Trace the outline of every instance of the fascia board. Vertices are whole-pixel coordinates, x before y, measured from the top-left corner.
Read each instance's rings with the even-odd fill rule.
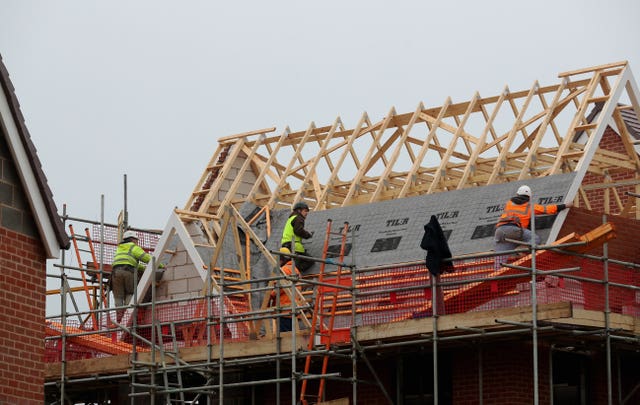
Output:
[[[161,256],[166,249],[167,244],[169,243],[174,235],[181,241],[186,251],[188,256],[204,282],[207,278],[208,274],[208,268],[196,250],[192,240],[182,222],[176,213],[172,212],[170,216],[160,239],[152,255],[157,263]],[[142,276],[138,285],[137,297],[144,297],[150,285],[152,272],[145,271]],[[217,291],[213,291],[213,295],[217,295]],[[133,303],[133,297],[131,304]]]
[[[55,259],[59,257],[59,247],[53,225],[50,220],[44,201],[43,197],[38,186],[35,175],[29,163],[29,159],[19,135],[18,129],[13,117],[6,94],[2,91],[2,97],[0,97],[0,121],[7,136],[10,150],[25,191],[26,196],[32,211],[46,251],[47,258],[51,259]]]
[[[588,139],[584,153],[575,170],[576,176],[565,197],[565,201],[572,201],[575,197],[581,185],[587,170],[600,143],[602,137],[606,128],[609,124],[614,111],[621,97],[623,91],[627,90],[637,115],[638,113],[638,107],[639,93],[629,66],[627,65],[622,73],[618,78],[611,92],[608,100],[600,113],[605,116],[595,130],[594,134]],[[563,210],[559,214],[549,234],[548,241],[555,241],[567,215],[567,210]]]

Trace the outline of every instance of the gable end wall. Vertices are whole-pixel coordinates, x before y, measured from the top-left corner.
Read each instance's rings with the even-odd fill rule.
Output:
[[[0,135],[0,384],[0,404],[42,404],[44,400],[44,332],[46,285],[46,253],[36,228],[34,220],[5,138]]]
[[[0,359],[0,403],[39,404],[44,403],[44,341],[46,278],[46,254],[40,241],[0,226]]]
[[[600,148],[610,151],[622,154],[626,154],[624,147],[619,135],[610,127],[607,127],[599,144]],[[586,192],[588,198],[591,204],[591,210],[596,212],[605,213],[605,189],[598,189],[596,190],[590,190]],[[617,182],[634,179],[636,176],[635,172],[631,170],[610,172],[611,178],[611,182]],[[630,185],[628,186],[620,186],[616,187],[617,193],[623,204],[625,204],[628,198],[625,192],[636,192],[635,186]],[[584,185],[604,183],[604,181],[602,177],[587,173],[584,178],[582,184]],[[609,213],[614,214],[619,214],[620,212],[617,206],[614,194],[610,192],[609,197]]]

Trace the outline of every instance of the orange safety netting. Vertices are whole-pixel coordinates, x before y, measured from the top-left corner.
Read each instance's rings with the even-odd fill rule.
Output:
[[[349,341],[349,330],[354,325],[374,325],[433,316],[433,278],[424,265],[409,265],[352,273],[341,277],[339,285],[346,288],[319,287],[318,292],[324,298],[318,316],[326,320],[334,299],[336,302],[332,338],[333,343]],[[636,291],[640,285],[640,273],[634,268],[608,262],[607,271],[610,285],[605,284],[605,266],[602,260],[573,256],[551,251],[539,251],[535,258],[535,267],[539,272],[535,279],[537,304],[571,302],[575,308],[605,311],[605,292],[608,287],[610,310],[615,313],[640,316],[640,294]],[[457,260],[453,262],[455,271],[440,275],[436,292],[436,313],[441,315],[532,305],[531,255],[521,258],[510,258],[510,263],[523,269],[501,266],[492,258]],[[210,342],[216,343],[222,336],[227,341],[247,341],[252,328],[251,323],[243,314],[248,311],[247,294],[239,294],[240,298],[226,299],[224,306],[216,296],[210,299],[199,298],[183,302],[159,303],[155,305],[156,342],[166,348],[206,345],[208,333]],[[93,335],[83,335],[67,338],[67,356],[82,358],[107,356],[131,351],[132,338],[130,334],[117,331],[106,331],[104,326]],[[60,361],[60,323],[51,321],[47,327],[48,336],[56,338],[47,342],[47,361]],[[151,307],[141,307],[138,311],[136,333],[150,341],[153,321]],[[137,351],[149,350],[148,343],[137,340]],[[73,334],[86,331],[73,328],[68,321],[66,333]],[[325,277],[325,283],[336,283],[335,277]],[[224,328],[220,328],[220,314],[224,317]],[[355,297],[350,287],[355,284]]]
[[[104,254],[104,263],[111,264],[118,244],[118,227],[111,225],[106,225],[102,226],[98,224],[93,224],[92,228],[91,237],[95,247],[95,252],[98,259]],[[160,234],[141,231],[136,231],[139,239],[137,244],[147,252],[153,252],[160,238]]]

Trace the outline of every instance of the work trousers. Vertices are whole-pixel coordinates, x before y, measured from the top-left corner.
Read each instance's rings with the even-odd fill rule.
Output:
[[[535,236],[535,241],[536,245],[540,244],[541,240],[540,236],[535,234],[528,229],[524,229],[515,225],[507,224],[496,228],[494,239],[495,244],[493,249],[497,252],[501,252],[515,250],[519,245],[530,244]],[[503,263],[509,262],[513,255],[506,254],[497,256],[494,258],[495,264],[495,269],[498,270]],[[520,241],[520,243],[510,242],[505,239]]]
[[[134,283],[134,269],[132,266],[124,265],[118,265],[113,268],[111,276],[111,285],[116,307],[117,306],[122,306],[126,305],[130,302],[133,295],[135,286]]]

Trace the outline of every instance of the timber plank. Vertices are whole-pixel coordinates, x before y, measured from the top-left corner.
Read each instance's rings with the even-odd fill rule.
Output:
[[[532,318],[531,306],[507,308],[439,316],[438,321],[438,331],[448,331],[453,330],[457,327],[478,328],[497,327],[496,319],[507,320],[517,322],[530,322]],[[433,333],[433,317],[424,318],[407,320],[391,323],[359,327],[357,333],[358,340],[362,342],[424,334]],[[572,305],[568,302],[538,305],[538,320],[568,318],[572,317]]]

